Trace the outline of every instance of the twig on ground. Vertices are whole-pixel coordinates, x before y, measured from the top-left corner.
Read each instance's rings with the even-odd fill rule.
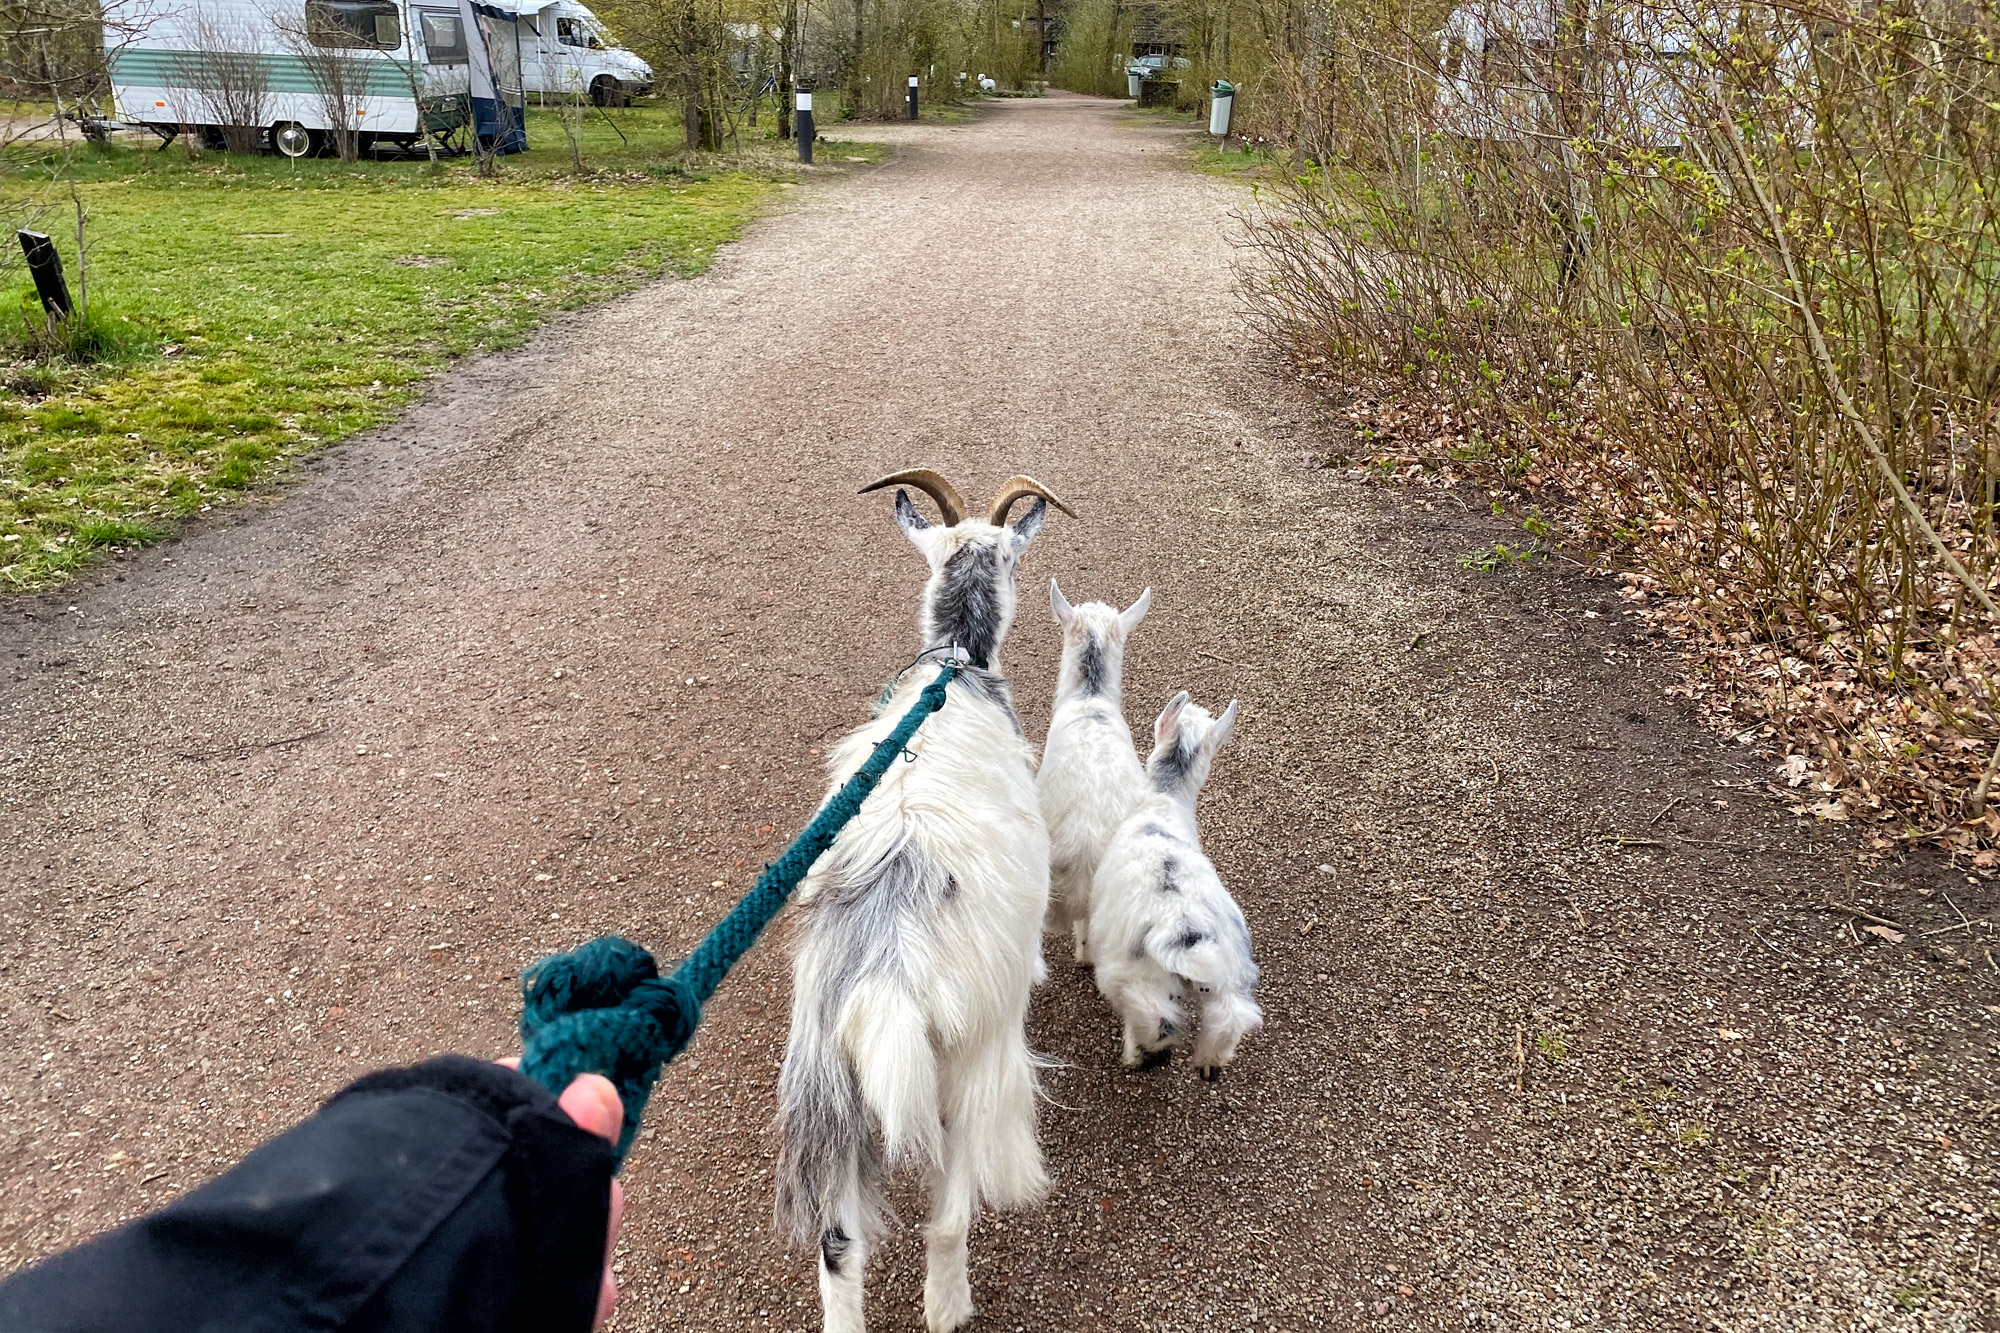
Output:
[[[1981,924],[1992,925],[1989,917],[1969,919],[1948,893],[1943,898],[1959,918],[1957,924],[1922,932],[1922,936],[1927,938],[1931,936],[1963,930],[1970,932],[1973,926]]]
[[[1982,917],[1977,919],[1964,920],[1959,923],[1922,932],[1920,937],[1927,937],[1964,930],[1968,931],[1975,926],[1992,924],[1989,918]]]
[[[1230,666],[1245,670],[1254,670],[1254,666],[1233,661],[1209,652],[1198,650],[1197,655]]]
[[[1414,651],[1421,648],[1423,644],[1433,631],[1427,629],[1417,633],[1410,642],[1408,651]]]
[[[1522,1095],[1525,1069],[1525,1057],[1524,1026],[1517,1023],[1516,1028],[1514,1049],[1515,1069],[1515,1092],[1517,1096]]]
[[[1670,849],[1672,844],[1664,841],[1631,837],[1617,834],[1602,834],[1598,840],[1602,843],[1619,847],[1640,847]]]
[[[1754,938],[1782,957],[1786,956],[1783,950],[1765,938],[1752,926],[1751,931]]]
[[[1576,918],[1580,929],[1586,928],[1584,919],[1579,907],[1573,899],[1570,899],[1568,904]]]
[[[1648,827],[1657,825],[1661,819],[1685,799],[1685,796],[1677,796],[1648,820]]]
[[[1877,924],[1900,930],[1908,929],[1900,923],[1871,913],[1851,905],[1830,902],[1822,903],[1822,909],[1843,913]]]

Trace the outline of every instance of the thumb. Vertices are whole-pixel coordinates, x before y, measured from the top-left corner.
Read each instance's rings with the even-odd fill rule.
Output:
[[[623,1128],[623,1106],[614,1086],[602,1075],[586,1073],[573,1080],[559,1097],[559,1106],[575,1123],[615,1144]]]

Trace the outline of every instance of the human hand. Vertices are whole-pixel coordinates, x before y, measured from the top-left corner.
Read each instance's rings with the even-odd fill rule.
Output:
[[[572,1081],[558,1099],[559,1108],[577,1125],[616,1144],[622,1131],[623,1108],[614,1086],[600,1074],[582,1074]],[[618,1290],[611,1266],[613,1250],[621,1224],[624,1209],[621,1186],[614,1177],[610,1186],[610,1203],[604,1265],[593,1327],[602,1326],[608,1319],[616,1302]],[[518,1071],[520,1059],[516,1057],[497,1062]]]

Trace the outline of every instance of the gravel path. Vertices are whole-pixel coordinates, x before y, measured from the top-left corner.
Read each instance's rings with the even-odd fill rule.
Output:
[[[1985,878],[1933,863],[1863,870],[1761,794],[1771,765],[1705,739],[1668,695],[1672,666],[1602,584],[1551,567],[1500,578],[1466,572],[1457,557],[1502,535],[1478,496],[1386,494],[1310,463],[1326,446],[1309,407],[1260,367],[1230,298],[1229,214],[1247,195],[1184,169],[1181,140],[1103,101],[1001,103],[968,127],[897,127],[889,165],[801,191],[697,281],[657,285],[449,378],[401,424],[325,454],[294,489],[56,599],[0,609],[0,1262],[1,1272],[173,1197],[368,1068],[444,1049],[507,1053],[522,962],[609,929],[682,951],[798,826],[818,797],[817,747],[855,722],[909,651],[921,564],[859,481],[904,464],[937,465],[980,493],[1016,469],[1042,476],[1085,517],[1054,516],[1033,553],[1008,662],[1032,734],[1045,722],[1057,643],[1040,582],[1055,572],[1073,599],[1156,597],[1129,664],[1128,712],[1142,726],[1174,687],[1246,712],[1204,800],[1204,830],[1257,935],[1270,1024],[1221,1083],[1117,1069],[1116,1025],[1058,947],[1031,1033],[1053,1060],[1042,1127],[1057,1188],[1036,1214],[980,1224],[972,1247],[982,1329],[1973,1328],[1996,1319],[1996,973],[1981,924],[1997,897]],[[811,1266],[770,1236],[771,1097],[787,1002],[782,950],[762,948],[722,991],[697,1042],[664,1082],[632,1167],[620,1329],[805,1329],[815,1314]],[[882,1328],[918,1328],[919,1241],[907,1228],[882,1252],[872,1298]],[[1909,934],[1893,945],[1819,904],[1850,895]]]

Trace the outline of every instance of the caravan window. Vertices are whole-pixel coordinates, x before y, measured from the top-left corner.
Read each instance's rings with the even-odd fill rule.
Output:
[[[439,65],[467,64],[469,56],[461,20],[457,13],[433,10],[418,10],[419,22],[428,63]]]
[[[305,7],[307,34],[313,45],[325,48],[395,50],[402,44],[397,6],[389,0],[307,0]]]

